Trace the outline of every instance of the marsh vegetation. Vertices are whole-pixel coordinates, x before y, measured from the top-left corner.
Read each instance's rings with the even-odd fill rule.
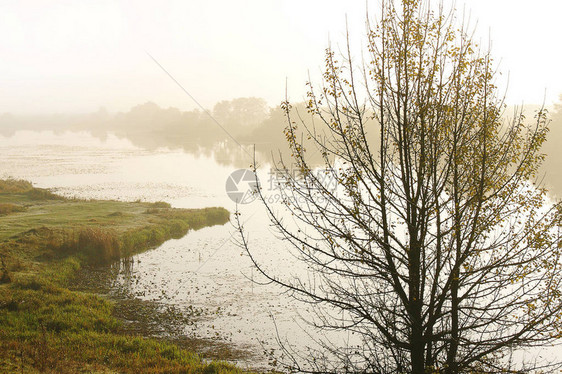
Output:
[[[1,180],[0,185],[0,202],[2,209],[0,220],[0,247],[2,282],[0,290],[0,367],[6,372],[75,372],[79,371],[112,372],[238,372],[233,366],[219,362],[205,362],[197,355],[168,342],[131,334],[116,315],[114,303],[92,293],[69,290],[69,286],[79,269],[95,264],[109,263],[138,252],[153,248],[166,240],[183,236],[190,230],[210,225],[225,224],[229,218],[229,212],[221,208],[195,209],[172,209],[169,204],[161,202],[153,203],[65,199],[45,189],[34,188],[30,182],[19,180]]]

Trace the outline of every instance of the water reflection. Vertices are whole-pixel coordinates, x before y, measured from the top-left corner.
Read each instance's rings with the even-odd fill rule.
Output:
[[[213,109],[205,112],[199,110],[181,111],[175,108],[162,108],[151,102],[133,107],[130,111],[113,115],[102,109],[94,113],[84,115],[16,116],[8,114],[0,115],[0,135],[18,138],[22,142],[30,145],[41,144],[42,140],[37,138],[38,131],[49,131],[56,135],[62,135],[66,132],[79,133],[82,139],[88,134],[99,140],[97,146],[103,148],[118,145],[138,148],[151,152],[162,149],[181,151],[199,158],[213,159],[219,165],[241,168],[245,168],[254,163],[254,153],[259,166],[283,159],[289,165],[291,159],[284,132],[288,121],[281,107],[269,108],[261,98],[239,98],[217,103]],[[562,105],[556,104],[551,114],[550,131],[544,149],[546,156],[545,163],[537,175],[537,182],[546,186],[554,194],[560,196],[562,192],[562,160],[558,155],[559,144],[562,140]],[[315,151],[304,125],[316,133],[319,138],[323,137],[322,127],[309,114],[304,103],[293,104],[292,121],[298,123],[306,148],[310,150],[307,155],[312,165],[322,165],[323,161],[320,152]],[[373,123],[368,136],[375,150],[377,146],[377,126]],[[523,109],[529,119],[541,108],[536,105],[526,105]],[[514,109],[505,110],[506,117],[513,117]],[[58,144],[62,146],[79,146],[80,138],[77,143]]]
[[[52,131],[56,136],[68,132],[88,132],[103,143],[107,141],[114,142],[116,138],[128,141],[131,145],[150,151],[165,148],[171,150],[180,150],[186,153],[200,157],[214,158],[219,164],[238,167],[247,167],[253,162],[254,150],[259,163],[269,163],[273,158],[289,160],[290,156],[283,131],[286,126],[286,118],[281,108],[267,108],[262,99],[250,98],[242,98],[218,103],[210,114],[197,110],[183,112],[173,108],[164,109],[150,102],[132,108],[129,112],[110,115],[103,110],[87,115],[65,115],[18,117],[6,114],[0,116],[0,134],[11,137],[22,131]],[[297,104],[294,109],[298,116],[304,123],[313,124],[304,104]],[[310,155],[315,162],[321,162],[321,155]]]
[[[240,351],[255,353],[237,362],[243,366],[247,365],[264,368],[268,367],[268,357],[261,353],[277,348],[276,340],[277,332],[271,316],[274,316],[281,335],[303,344],[306,337],[294,322],[303,311],[286,295],[280,294],[280,289],[258,286],[251,281],[256,278],[250,261],[233,241],[234,229],[230,224],[193,231],[180,240],[170,240],[157,249],[134,256],[129,262],[117,263],[112,268],[96,269],[90,285],[84,284],[83,288],[94,287],[126,302],[120,311],[133,330],[148,324],[133,321],[130,310],[135,310],[136,318],[146,321],[176,308],[191,319],[175,326],[185,342],[189,339],[198,339],[219,344],[232,342]],[[4,177],[9,176],[31,180],[39,187],[55,187],[56,192],[81,198],[159,201],[169,201],[174,207],[195,208],[210,206],[223,206],[233,212],[236,206],[225,193],[225,181],[235,167],[222,164],[210,157],[169,149],[144,150],[123,139],[111,134],[103,141],[85,132],[63,132],[59,134],[48,132],[18,132],[12,137],[0,139],[0,169]],[[252,240],[258,243],[263,259],[283,272],[293,268],[290,258],[284,258],[284,244],[277,240],[266,224],[266,215],[258,201],[243,207],[243,215]],[[135,299],[152,303],[153,309],[143,309],[139,312],[130,305]],[[162,325],[150,325],[149,334],[163,334]],[[267,166],[261,179],[267,180]]]
[[[267,162],[273,155],[289,159],[282,130],[286,124],[281,109],[274,109],[259,121],[242,124],[240,119],[225,122],[225,128],[236,138],[236,143],[204,113],[163,109],[151,104],[146,104],[121,115],[113,116],[100,112],[88,117],[57,116],[47,119],[18,119],[8,116],[0,116],[0,157],[1,176],[29,179],[40,187],[54,187],[61,194],[83,198],[159,201],[164,200],[176,207],[195,208],[210,206],[223,206],[232,211],[236,208],[225,192],[225,180],[234,169],[249,166],[254,144],[265,175],[259,175],[262,182],[267,180]],[[277,289],[256,286],[251,280],[254,276],[251,264],[232,241],[233,227],[226,225],[193,232],[181,239],[168,241],[158,249],[134,256],[129,263],[117,264],[99,277],[113,281],[103,286],[115,296],[128,300],[142,300],[153,303],[156,307],[173,306],[187,312],[193,323],[185,321],[177,325],[183,336],[234,342],[241,349],[259,353],[276,347],[277,331],[294,343],[305,345],[308,339],[296,323],[299,313],[307,313],[304,309]],[[246,227],[254,243],[258,243],[263,262],[269,261],[282,275],[297,266],[288,258],[284,258],[285,248],[268,229],[266,217],[256,202],[243,207],[244,216],[249,218]],[[546,175],[545,182],[562,192],[562,185],[557,178],[561,160],[555,157],[558,140],[557,135],[562,129],[553,128],[546,150],[551,154],[540,177]],[[239,362],[243,365],[267,367],[267,356],[258,354]],[[307,112],[302,106],[297,108],[302,114]],[[277,327],[272,323],[271,315],[276,319]],[[153,333],[162,333],[156,325]],[[313,156],[319,162],[319,154]]]

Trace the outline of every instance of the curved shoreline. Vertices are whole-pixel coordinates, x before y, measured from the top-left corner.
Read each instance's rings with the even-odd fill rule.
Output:
[[[123,267],[134,266],[134,258],[116,262],[112,264],[82,267],[68,285],[71,290],[96,294],[112,302],[114,306],[113,315],[122,322],[120,333],[131,335],[138,335],[149,338],[154,338],[170,342],[188,350],[199,354],[206,359],[213,360],[223,360],[234,363],[242,359],[247,359],[254,354],[249,350],[238,346],[219,337],[213,339],[197,337],[191,337],[185,334],[184,328],[188,325],[196,325],[201,318],[207,318],[215,312],[211,310],[190,308],[186,310],[160,301],[143,300],[129,293],[126,288],[118,288],[112,282]]]
[[[82,267],[110,263],[118,259],[156,247],[168,239],[184,236],[189,230],[229,222],[229,212],[222,208],[187,209],[171,209],[167,203],[153,203],[66,199],[53,194],[48,190],[33,188],[30,182],[6,180],[0,182],[0,277],[0,370],[30,372],[42,371],[71,372],[86,370],[97,372],[149,372],[153,373],[184,372],[242,372],[237,368],[224,362],[207,361],[176,344],[127,332],[123,320],[116,317],[120,306],[94,293],[71,290],[69,286]]]

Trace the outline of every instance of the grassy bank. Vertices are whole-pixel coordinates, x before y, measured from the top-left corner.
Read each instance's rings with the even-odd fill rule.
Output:
[[[178,238],[186,234],[188,230],[228,222],[229,212],[221,208],[209,208],[197,210],[173,209],[166,203],[129,203],[114,201],[89,201],[65,199],[43,189],[34,188],[29,182],[9,180],[0,183],[0,372],[46,372],[69,373],[79,372],[174,373],[195,373],[236,372],[240,371],[228,364],[218,362],[206,363],[197,356],[170,343],[141,337],[120,334],[120,322],[112,315],[113,303],[92,294],[72,291],[66,287],[74,275],[83,265],[106,263],[156,246],[171,238]]]

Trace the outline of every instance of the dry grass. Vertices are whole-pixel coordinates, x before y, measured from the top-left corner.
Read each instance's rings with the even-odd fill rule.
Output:
[[[23,180],[9,179],[4,180],[0,180],[0,193],[25,193],[33,189],[33,187],[31,183],[27,181]]]
[[[0,203],[0,215],[6,215],[14,213],[21,212],[26,210],[26,208],[27,207],[16,204],[6,203]]]

